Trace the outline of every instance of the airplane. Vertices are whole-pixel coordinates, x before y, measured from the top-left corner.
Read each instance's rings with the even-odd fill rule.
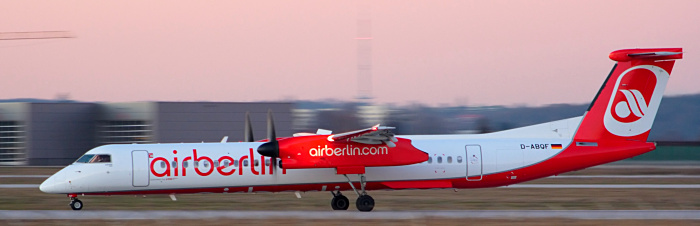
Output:
[[[267,140],[253,141],[250,117],[246,115],[245,142],[227,142],[226,137],[219,143],[127,144],[117,144],[100,146],[88,151],[76,161],[51,176],[40,185],[40,190],[46,193],[66,194],[70,199],[70,208],[81,211],[83,204],[77,195],[134,195],[167,194],[175,201],[175,194],[198,193],[227,193],[294,192],[299,196],[300,192],[322,191],[332,193],[331,206],[333,210],[348,210],[350,201],[342,192],[353,192],[357,195],[356,208],[364,212],[373,210],[376,202],[366,191],[379,190],[470,188],[483,188],[505,186],[625,159],[654,150],[656,145],[647,139],[676,59],[682,59],[682,48],[658,48],[654,49],[625,49],[612,52],[608,57],[616,63],[586,112],[582,116],[486,134],[448,135],[394,135],[392,127],[376,125],[370,128],[344,133],[333,134],[325,129],[314,133],[302,133],[289,137],[276,137],[272,113],[268,112]]]

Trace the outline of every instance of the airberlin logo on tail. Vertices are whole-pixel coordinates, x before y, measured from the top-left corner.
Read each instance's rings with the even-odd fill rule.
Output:
[[[621,101],[616,104],[614,109],[616,116],[623,119],[630,118],[635,118],[631,121],[635,121],[643,117],[648,108],[646,102],[642,93],[638,90],[633,89],[629,90],[620,89],[619,91],[624,95],[626,101]],[[634,114],[634,117],[630,117],[630,113]]]
[[[613,91],[604,116],[604,124],[606,129],[613,134],[618,136],[629,137],[638,135],[646,132],[650,130],[670,74],[663,69],[659,67],[651,65],[640,65],[628,69],[619,76],[614,87]]]

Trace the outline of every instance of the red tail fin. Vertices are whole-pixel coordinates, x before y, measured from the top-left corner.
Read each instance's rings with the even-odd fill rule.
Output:
[[[676,59],[682,59],[682,48],[664,48],[662,49],[635,49],[619,50],[611,53],[610,58],[617,62],[586,113],[573,140],[579,142],[590,142],[626,140],[646,141],[655,117],[672,69]]]

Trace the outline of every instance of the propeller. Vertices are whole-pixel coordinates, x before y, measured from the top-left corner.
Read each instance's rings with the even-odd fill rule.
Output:
[[[276,135],[275,130],[273,117],[271,109],[268,110],[267,125],[267,132],[268,140],[271,141],[276,141]]]
[[[249,112],[246,112],[246,118],[245,125],[244,138],[245,142],[254,142],[254,139],[252,127],[250,119]]]
[[[267,124],[267,128],[268,142],[263,144],[259,146],[257,150],[259,154],[275,159],[279,157],[279,144],[276,138],[275,130],[274,126],[274,122],[271,109],[268,112]]]

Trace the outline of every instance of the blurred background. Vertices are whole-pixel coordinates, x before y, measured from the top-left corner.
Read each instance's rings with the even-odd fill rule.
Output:
[[[65,165],[71,163],[86,151],[99,145],[113,144],[185,142],[218,142],[226,135],[230,143],[244,140],[243,130],[246,111],[250,113],[255,139],[265,139],[267,110],[272,110],[278,136],[290,136],[298,132],[315,132],[320,128],[340,133],[370,127],[377,124],[394,126],[396,135],[427,134],[472,134],[493,132],[583,115],[588,104],[556,104],[537,107],[519,106],[456,106],[432,107],[416,103],[404,106],[372,104],[367,102],[311,101],[277,102],[82,102],[67,100],[13,99],[0,101],[0,138],[0,165]],[[700,95],[668,96],[664,98],[648,140],[658,142],[660,149],[636,158],[643,160],[682,160],[700,161],[700,117],[696,117],[700,109]]]
[[[700,207],[700,87],[700,28],[700,0],[614,0],[563,1],[555,0],[487,0],[406,1],[372,0],[333,1],[319,0],[271,1],[216,0],[204,1],[157,0],[66,0],[62,1],[0,0],[0,209],[0,225],[92,224],[207,225],[231,224],[344,225],[363,222],[378,225],[510,225],[648,225],[699,225],[698,220],[668,220],[681,213],[692,216]],[[260,218],[281,210],[315,211],[328,215],[328,192],[306,192],[301,200],[291,193],[179,194],[175,203],[167,194],[143,196],[83,196],[91,213],[101,215],[100,210],[132,210],[157,218],[165,211],[175,215],[202,215],[200,219],[134,219],[132,212],[106,213],[100,221],[60,211],[34,212],[45,210],[68,210],[66,196],[39,192],[39,184],[90,149],[107,144],[195,142],[243,141],[245,114],[250,113],[255,140],[265,139],[267,110],[273,111],[278,136],[290,136],[298,132],[316,132],[320,127],[337,133],[360,129],[379,124],[396,127],[395,134],[472,134],[493,132],[583,115],[615,63],[607,55],[617,49],[682,47],[685,58],[676,62],[648,140],[658,143],[656,150],[630,159],[509,186],[481,189],[372,191],[380,215],[403,214],[407,219],[330,216],[322,219],[305,216]],[[443,218],[412,211],[442,214],[441,210],[464,211],[525,211],[523,216]],[[568,210],[596,210],[610,218],[579,217],[575,218],[532,218],[534,209],[566,214]],[[229,211],[263,210],[263,215],[244,212],[221,218],[205,214],[204,210]],[[638,218],[625,220],[616,211],[638,211]],[[24,211],[35,214],[17,219]]]
[[[172,1],[78,1],[53,2],[33,1],[5,1],[0,9],[0,145],[0,165],[66,165],[94,146],[114,143],[217,142],[227,135],[231,141],[242,140],[244,113],[250,111],[257,140],[265,137],[265,113],[270,109],[274,112],[279,135],[286,136],[299,132],[314,132],[319,128],[342,132],[380,124],[397,127],[396,134],[464,134],[492,132],[582,115],[614,64],[606,55],[612,51],[625,48],[684,47],[684,59],[677,62],[649,139],[683,151],[663,151],[664,156],[638,157],[658,160],[698,158],[693,149],[700,141],[700,98],[698,56],[700,29],[694,29],[693,23],[700,20],[699,1],[590,1],[582,2],[543,0],[533,1],[403,1],[328,1],[312,0],[283,2],[247,1],[218,1],[196,2]]]

